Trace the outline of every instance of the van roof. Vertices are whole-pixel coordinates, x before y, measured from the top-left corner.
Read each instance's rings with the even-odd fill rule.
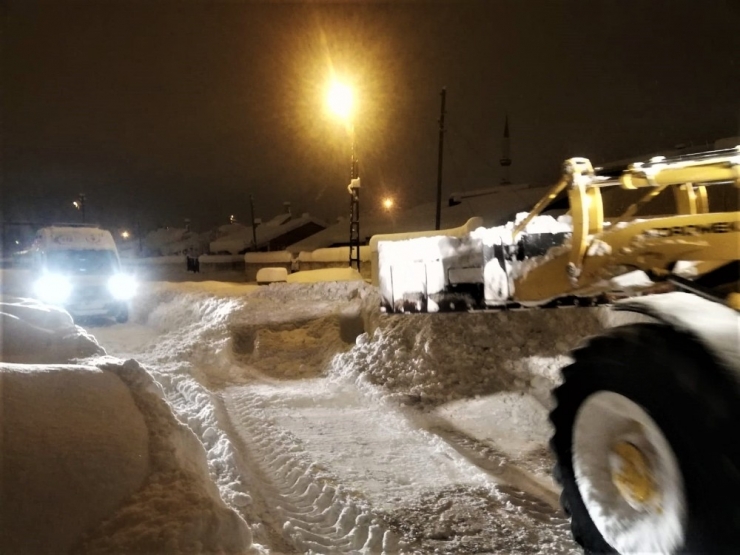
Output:
[[[52,226],[39,229],[36,235],[36,246],[48,250],[67,250],[71,249],[80,250],[117,250],[112,236],[109,231],[93,227]]]

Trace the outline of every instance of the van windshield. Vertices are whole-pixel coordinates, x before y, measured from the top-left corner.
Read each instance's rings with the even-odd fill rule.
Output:
[[[109,250],[59,250],[46,253],[48,271],[65,274],[113,274],[118,272],[119,268],[119,262],[115,253]]]

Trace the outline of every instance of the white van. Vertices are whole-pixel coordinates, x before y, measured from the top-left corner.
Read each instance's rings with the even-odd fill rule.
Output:
[[[62,306],[75,318],[90,316],[111,316],[121,323],[128,320],[129,302],[136,292],[136,283],[133,277],[122,273],[117,248],[110,232],[96,227],[53,226],[38,230],[33,245],[27,253],[34,278],[32,289],[34,296],[45,303]]]

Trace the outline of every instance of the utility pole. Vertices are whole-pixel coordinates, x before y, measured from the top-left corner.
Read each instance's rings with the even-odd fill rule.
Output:
[[[439,231],[441,224],[441,212],[442,190],[443,151],[444,137],[445,128],[444,127],[446,88],[443,88],[441,92],[441,106],[439,124],[439,139],[438,162],[437,188],[435,229]]]
[[[355,132],[354,123],[351,123],[350,134],[351,132],[351,163],[350,182],[348,189],[350,196],[350,227],[349,250],[349,268],[355,265],[358,272],[360,271],[360,229],[359,194],[360,190],[359,165],[356,154]]]
[[[253,247],[255,251],[257,251],[256,224],[254,213],[254,204],[253,195],[250,194],[250,201],[251,219],[251,223],[253,238]]]
[[[510,169],[512,162],[510,155],[510,138],[508,117],[508,113],[506,116],[502,144],[502,156],[500,159],[500,164],[502,168],[502,172],[501,185],[507,185],[511,184]]]
[[[72,203],[75,208],[81,212],[82,223],[85,224],[86,220],[85,208],[86,198],[84,193],[80,193],[77,200]]]
[[[138,241],[138,248],[137,257],[140,257],[142,253],[142,247],[143,239],[141,229],[140,221],[138,217],[137,216],[136,223],[136,234]]]

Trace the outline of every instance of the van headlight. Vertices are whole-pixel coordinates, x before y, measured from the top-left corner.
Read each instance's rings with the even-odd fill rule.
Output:
[[[135,295],[137,287],[137,283],[133,277],[123,274],[116,274],[109,279],[108,286],[109,290],[113,297],[118,300],[130,300]]]
[[[64,276],[57,274],[45,274],[34,283],[34,290],[36,297],[45,302],[51,304],[59,304],[63,303],[70,297],[72,290],[72,286],[69,280]]]

